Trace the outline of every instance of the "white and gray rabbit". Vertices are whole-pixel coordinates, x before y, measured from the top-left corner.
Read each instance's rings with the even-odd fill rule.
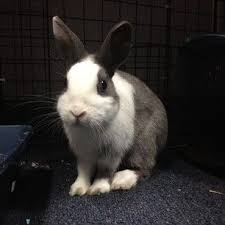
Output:
[[[55,16],[53,19],[53,33],[65,57],[67,65],[67,89],[58,97],[57,110],[63,123],[64,129],[71,148],[77,159],[77,169],[78,175],[70,190],[70,195],[98,194],[120,189],[127,190],[135,186],[140,176],[147,176],[156,163],[156,157],[159,151],[165,146],[167,138],[167,117],[165,109],[158,97],[141,81],[135,77],[117,69],[127,57],[131,48],[133,29],[130,23],[125,21],[116,24],[111,30],[97,53],[92,55],[88,54],[79,38],[67,27],[59,17]]]

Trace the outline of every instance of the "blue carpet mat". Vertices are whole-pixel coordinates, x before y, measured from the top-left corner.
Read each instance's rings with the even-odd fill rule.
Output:
[[[209,174],[186,162],[179,157],[171,156],[166,158],[166,162],[161,162],[155,170],[153,176],[147,179],[140,181],[136,187],[129,191],[119,191],[97,196],[70,197],[68,194],[70,186],[74,180],[76,175],[75,165],[70,161],[59,161],[49,164],[49,167],[36,168],[23,172],[17,180],[15,191],[7,202],[9,207],[0,218],[0,225],[25,225],[27,219],[30,225],[86,225],[90,224],[103,225],[118,225],[116,224],[139,225],[145,224],[160,225],[225,225],[225,180]]]
[[[221,193],[225,193],[225,181],[221,179],[208,174],[178,159],[174,161],[165,169],[158,168],[155,173],[151,178],[142,181],[133,189],[126,192],[120,191],[98,196],[70,197],[68,193],[70,185],[73,181],[75,175],[74,168],[69,165],[64,165],[56,169],[51,192],[49,203],[44,215],[43,222],[44,225],[67,224],[78,224],[82,225],[87,224],[136,224],[138,225],[143,224],[164,225],[168,224],[173,225],[204,225],[208,224],[217,225],[221,225],[225,224],[225,196]],[[221,194],[210,192],[218,190]]]

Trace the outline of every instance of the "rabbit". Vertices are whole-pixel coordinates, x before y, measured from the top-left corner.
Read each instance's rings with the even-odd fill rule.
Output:
[[[149,176],[156,163],[157,154],[166,146],[168,129],[167,114],[163,104],[157,96],[140,80],[134,76],[119,70],[118,68],[126,59],[132,46],[133,28],[129,22],[123,21],[113,26],[100,48],[95,54],[89,54],[80,40],[57,15],[53,19],[53,34],[65,58],[67,69],[66,79],[67,87],[58,98],[56,107],[63,124],[63,128],[68,139],[68,143],[77,160],[77,177],[75,181],[71,186],[69,193],[71,196],[78,195],[95,195],[109,192],[115,190],[128,190],[135,186],[140,178]]]

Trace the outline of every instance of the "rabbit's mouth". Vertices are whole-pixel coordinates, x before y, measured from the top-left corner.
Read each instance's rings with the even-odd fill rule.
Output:
[[[96,122],[87,116],[86,116],[84,117],[83,117],[79,119],[74,119],[71,121],[70,119],[70,123],[73,127],[78,128],[84,128],[88,130],[95,130],[99,128],[100,129],[99,127],[101,127],[102,130],[103,128],[105,123],[102,123],[101,121],[101,126],[99,121],[96,125]]]
[[[89,121],[85,118],[79,118],[81,119],[77,118],[74,118],[71,122],[73,126],[80,127],[89,127]]]
[[[74,126],[87,126],[88,122],[88,117],[86,112],[85,111],[81,112],[78,113],[71,110],[70,109],[67,113],[68,122]]]

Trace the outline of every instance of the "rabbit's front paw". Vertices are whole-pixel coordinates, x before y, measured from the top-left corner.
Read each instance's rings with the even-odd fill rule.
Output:
[[[92,185],[90,187],[88,191],[88,194],[91,195],[98,195],[102,193],[106,193],[110,191],[110,186],[109,179],[103,178],[101,179],[96,179]]]
[[[111,188],[113,190],[117,190],[121,189],[123,190],[127,190],[135,186],[138,180],[138,176],[135,171],[134,171],[127,169],[125,170],[119,171],[115,173],[112,181]]]
[[[86,193],[88,190],[90,186],[90,183],[82,179],[81,179],[78,177],[75,182],[71,185],[69,193],[70,196],[78,195],[81,196],[85,194],[86,194]]]

